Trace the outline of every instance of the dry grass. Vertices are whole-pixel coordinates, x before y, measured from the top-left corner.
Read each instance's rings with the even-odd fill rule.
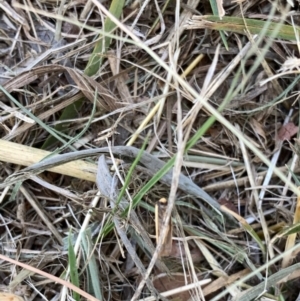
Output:
[[[298,110],[300,33],[298,6],[290,7],[291,1],[224,1],[225,16],[220,20],[217,12],[222,10],[222,1],[157,1],[31,0],[25,1],[0,1],[1,30],[0,41],[0,134],[1,187],[0,203],[1,245],[0,300],[140,300],[174,299],[181,300],[295,300],[299,293],[299,240],[297,236],[300,217],[299,168]],[[155,239],[155,204],[162,196],[168,199],[164,225],[157,243]],[[173,226],[173,241],[170,256],[160,257],[170,218]]]

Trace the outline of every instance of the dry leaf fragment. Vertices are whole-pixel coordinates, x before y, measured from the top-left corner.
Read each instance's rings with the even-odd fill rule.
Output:
[[[278,133],[278,140],[284,141],[285,140],[290,140],[292,136],[293,136],[298,132],[299,128],[300,127],[295,126],[293,122],[290,122],[282,126]]]
[[[220,198],[218,201],[219,204],[222,205],[223,205],[234,212],[238,214],[239,213],[237,208],[236,207],[233,203],[234,202],[230,202],[227,198],[223,197],[224,198]]]
[[[267,140],[264,129],[262,128],[262,124],[258,122],[255,118],[251,118],[251,120],[250,124],[253,129],[259,136],[263,137],[265,143],[267,143]]]

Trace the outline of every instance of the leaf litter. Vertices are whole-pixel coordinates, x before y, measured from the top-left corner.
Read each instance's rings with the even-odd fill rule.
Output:
[[[66,1],[35,0],[26,2],[0,1],[1,24],[0,29],[0,128],[1,194],[0,198],[1,240],[0,300],[65,300],[70,297],[80,298],[81,290],[74,293],[51,277],[72,281],[68,274],[78,275],[80,289],[98,300],[167,300],[251,300],[262,296],[271,300],[297,300],[299,284],[298,192],[299,117],[298,92],[299,21],[296,13],[299,3],[259,1],[164,1]],[[170,203],[173,241],[170,256],[159,258],[155,237],[155,205],[160,198],[173,199]],[[74,247],[75,260],[66,252]],[[29,270],[8,258],[34,268]],[[41,276],[36,269],[48,273]]]

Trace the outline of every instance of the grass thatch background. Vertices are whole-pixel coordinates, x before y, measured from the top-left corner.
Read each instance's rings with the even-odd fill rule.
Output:
[[[300,68],[299,1],[134,0],[130,1],[25,0],[21,1],[0,1],[0,164],[1,168],[0,223],[0,300],[114,300],[164,299],[185,300],[278,300],[295,301],[299,294],[299,241],[297,236],[300,216],[298,194],[298,176],[299,72]],[[164,197],[168,199],[167,220],[171,218],[173,229],[173,244],[170,256],[159,256],[167,226],[163,226],[160,241],[156,245],[154,208],[158,200]],[[180,289],[169,296],[166,291]]]

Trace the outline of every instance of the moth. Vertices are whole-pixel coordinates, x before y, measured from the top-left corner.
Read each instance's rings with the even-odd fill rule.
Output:
[[[0,300],[3,301],[24,301],[22,297],[16,295],[11,293],[0,292]]]
[[[156,235],[156,239],[157,245],[159,240],[160,234],[162,231],[165,219],[166,211],[168,203],[167,199],[163,198],[161,198],[155,206],[155,221]],[[170,219],[169,223],[167,226],[167,233],[164,239],[160,253],[160,256],[168,256],[171,254],[172,248],[172,220]]]

